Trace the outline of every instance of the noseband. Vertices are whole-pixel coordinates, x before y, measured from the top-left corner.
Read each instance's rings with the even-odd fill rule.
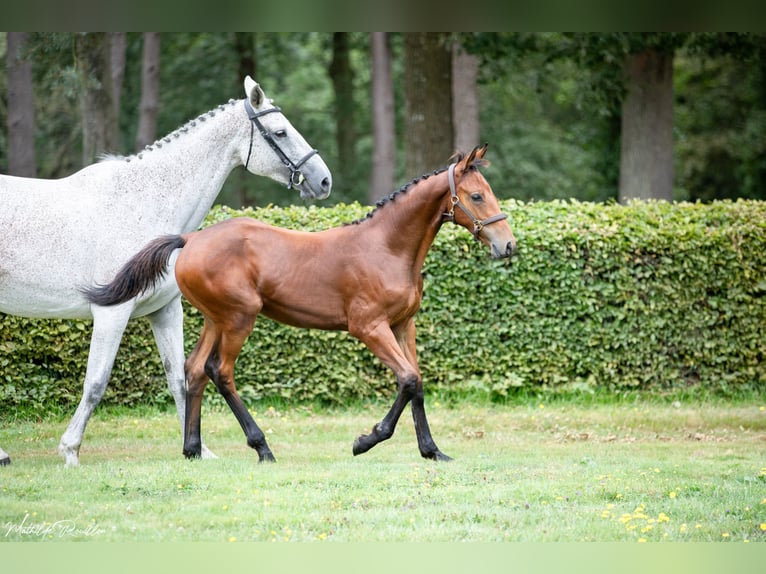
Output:
[[[448,169],[449,184],[451,195],[451,199],[449,211],[443,214],[444,220],[455,222],[454,210],[457,205],[469,218],[472,222],[474,226],[472,233],[476,240],[479,240],[479,234],[484,227],[492,223],[503,220],[507,218],[506,214],[500,213],[489,217],[481,221],[462,203],[457,195],[454,174],[456,164],[451,164]]]
[[[273,107],[257,112],[253,108],[248,99],[244,99],[244,103],[246,111],[251,122],[251,129],[249,149],[245,167],[247,168],[252,151],[254,132],[254,128],[256,125],[261,135],[274,151],[282,162],[290,170],[290,175],[287,186],[288,189],[301,184],[305,179],[299,168],[305,163],[314,155],[318,153],[317,149],[313,149],[302,157],[297,163],[294,163],[284,152],[277,143],[271,133],[263,125],[258,118],[269,113],[281,112],[280,107]]]

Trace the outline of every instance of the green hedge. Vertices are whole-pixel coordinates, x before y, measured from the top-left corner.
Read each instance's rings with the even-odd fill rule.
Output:
[[[441,231],[424,267],[425,295],[417,321],[420,365],[428,389],[444,393],[479,394],[499,398],[518,391],[665,390],[692,387],[718,392],[763,386],[766,372],[766,202],[745,201],[696,204],[634,203],[627,206],[569,202],[521,203],[510,200],[503,203],[520,245],[514,262],[493,261],[465,230],[448,225]],[[358,342],[344,333],[299,330],[280,325],[260,318],[236,365],[237,383],[245,400],[266,397],[344,403],[353,399],[393,395],[394,377]],[[86,362],[90,326],[87,322],[29,320],[0,315],[0,408],[78,401]],[[147,321],[142,320],[130,324],[117,358],[106,400],[120,405],[170,400]],[[328,208],[309,207],[269,208],[239,212],[215,207],[206,223],[237,215],[252,215],[280,226],[318,230],[363,216],[369,209],[358,204]],[[199,335],[200,316],[187,305],[186,346],[189,351]]]

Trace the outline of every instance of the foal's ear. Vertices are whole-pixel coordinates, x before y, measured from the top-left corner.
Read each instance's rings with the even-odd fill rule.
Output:
[[[476,161],[481,165],[485,164],[483,158],[486,152],[488,145],[486,142],[484,145],[475,147],[468,155],[461,160],[456,168],[456,172],[459,173],[473,165]]]
[[[265,94],[257,82],[255,82],[248,74],[244,81],[244,85],[245,93],[254,109],[260,108],[265,99]]]

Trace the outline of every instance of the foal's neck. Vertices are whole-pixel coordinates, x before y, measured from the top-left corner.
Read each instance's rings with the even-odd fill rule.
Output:
[[[408,258],[411,264],[418,268],[422,267],[425,258],[443,222],[443,215],[447,208],[449,192],[447,172],[443,172],[421,180],[396,197],[386,208],[381,210],[380,224],[384,230],[384,240],[389,249]]]

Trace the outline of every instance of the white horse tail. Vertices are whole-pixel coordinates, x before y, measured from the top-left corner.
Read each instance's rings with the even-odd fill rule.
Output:
[[[123,303],[140,295],[154,288],[159,280],[165,276],[169,259],[174,251],[184,247],[186,240],[180,235],[166,235],[153,240],[127,262],[118,272],[114,279],[109,284],[86,287],[81,290],[86,299],[91,303],[101,306],[109,306]]]

